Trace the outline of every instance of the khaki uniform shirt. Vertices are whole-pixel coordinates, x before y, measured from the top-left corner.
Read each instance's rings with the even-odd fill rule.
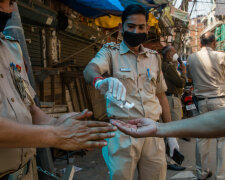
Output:
[[[25,124],[32,124],[32,118],[29,110],[30,102],[27,97],[23,100],[22,100],[19,92],[16,87],[12,73],[11,74],[10,63],[21,66],[21,70],[20,74],[21,76],[27,84],[31,96],[34,97],[35,93],[29,83],[29,82],[24,64],[22,53],[21,49],[18,42],[14,40],[10,37],[4,36],[0,33],[0,117],[8,119],[10,121],[14,121],[18,123]],[[1,177],[7,174],[15,171],[24,166],[35,153],[35,149],[31,148],[0,148],[0,177]]]
[[[158,93],[165,92],[167,89],[165,81],[159,67],[160,63],[159,62],[161,57],[157,57],[157,52],[143,47],[141,46],[140,52],[137,56],[129,49],[123,41],[119,44],[111,43],[105,44],[103,47],[92,60],[90,63],[95,63],[99,68],[102,75],[106,73],[120,80],[126,88],[127,92],[126,97],[127,102],[135,103],[135,106],[129,110],[120,108],[116,105],[112,103],[107,103],[107,114],[109,118],[128,119],[146,117],[158,120],[160,115],[162,111],[159,101],[156,95]],[[150,72],[150,76],[146,73],[148,68]],[[128,69],[125,71],[121,68]]]
[[[225,95],[225,53],[221,52],[214,51],[214,50],[208,47],[203,47],[201,50],[196,53],[192,54],[189,56],[189,60],[187,62],[187,76],[193,80],[194,88],[194,93],[196,96],[209,97],[214,97],[221,96]]]
[[[181,76],[177,71],[175,65],[167,61],[163,61],[162,65],[162,69],[165,80],[168,88],[167,93],[174,94],[180,96],[183,88],[184,88],[186,81],[186,77],[185,73],[181,73]]]

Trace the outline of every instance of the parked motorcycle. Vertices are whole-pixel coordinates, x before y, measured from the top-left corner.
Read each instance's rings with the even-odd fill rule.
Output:
[[[199,112],[196,106],[196,102],[193,101],[193,88],[192,84],[188,82],[185,87],[184,92],[181,99],[184,106],[183,109],[184,117],[193,117],[199,115]]]

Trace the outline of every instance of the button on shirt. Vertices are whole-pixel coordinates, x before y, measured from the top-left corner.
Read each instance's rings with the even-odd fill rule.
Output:
[[[32,124],[32,118],[29,109],[29,101],[26,99],[22,100],[18,90],[17,89],[10,70],[10,63],[15,63],[13,64],[18,65],[22,68],[20,73],[22,78],[27,82],[31,97],[35,97],[35,93],[29,83],[24,64],[21,49],[17,41],[14,40],[10,37],[6,37],[1,34],[0,41],[0,117],[6,118],[10,121],[13,121],[24,124]],[[35,153],[35,149],[31,148],[0,148],[0,177],[4,176],[4,175],[15,171],[24,166]],[[23,103],[26,100],[27,103]]]
[[[194,88],[194,93],[196,96],[205,97],[214,97],[221,96],[225,95],[225,53],[221,52],[214,51],[212,48],[208,47],[203,47],[201,50],[196,53],[190,55],[188,60],[187,63],[187,76],[193,80]]]
[[[103,47],[92,60],[90,63],[95,63],[99,68],[100,72],[102,75],[106,73],[120,80],[126,88],[127,91],[126,98],[127,101],[135,104],[134,108],[128,110],[124,108],[122,109],[114,104],[107,102],[107,116],[120,119],[128,119],[145,117],[155,119],[153,120],[158,120],[160,115],[162,111],[159,101],[156,95],[158,93],[165,92],[167,89],[166,84],[159,66],[160,57],[157,57],[157,52],[149,49],[145,48],[141,45],[140,49],[140,53],[137,55],[128,48],[123,40],[120,44],[110,43],[104,45]],[[127,69],[127,71],[123,71],[122,69]]]

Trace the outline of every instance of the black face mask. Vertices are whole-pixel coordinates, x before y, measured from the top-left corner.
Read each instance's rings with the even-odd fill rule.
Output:
[[[1,33],[4,29],[8,21],[11,17],[12,15],[12,13],[7,13],[0,11],[0,31]]]
[[[127,44],[132,47],[136,47],[146,40],[147,38],[147,34],[145,33],[135,33],[126,31],[123,33],[123,37]]]

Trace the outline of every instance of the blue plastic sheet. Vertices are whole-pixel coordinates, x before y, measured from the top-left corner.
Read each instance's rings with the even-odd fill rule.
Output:
[[[152,8],[156,8],[161,7],[161,8],[163,7],[154,3],[154,0],[60,0],[71,8],[85,16],[93,18],[97,18],[97,17],[106,15],[110,14],[114,15],[119,16],[121,15],[124,8],[131,4],[137,4],[141,5],[147,10],[148,10]]]
[[[106,14],[111,14],[115,15],[120,16],[122,12],[124,9],[119,0],[60,0],[71,8],[85,16],[95,18],[101,16],[108,15]]]

